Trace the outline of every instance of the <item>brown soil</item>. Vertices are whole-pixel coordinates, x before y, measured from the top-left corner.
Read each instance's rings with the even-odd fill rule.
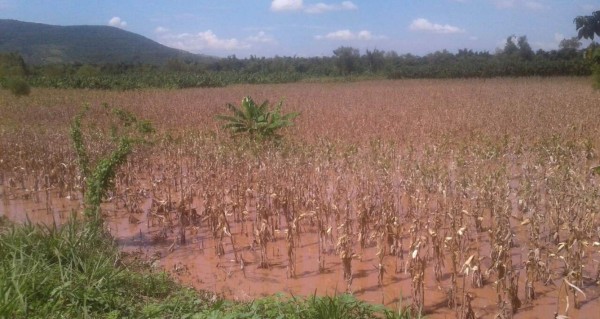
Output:
[[[342,275],[342,263],[334,251],[334,243],[327,243],[329,252],[324,255],[324,269],[318,270],[318,238],[315,227],[308,225],[302,227],[300,244],[297,249],[296,278],[289,278],[284,228],[277,231],[273,241],[269,242],[267,252],[270,268],[261,268],[258,248],[253,245],[252,222],[247,220],[244,231],[240,222],[229,221],[239,258],[244,260],[242,269],[240,259],[236,263],[232,245],[228,239],[223,241],[225,255],[216,256],[215,243],[207,226],[186,229],[187,244],[183,245],[178,242],[176,227],[172,227],[166,238],[157,239],[161,231],[161,226],[148,226],[145,213],[131,214],[113,204],[104,204],[104,213],[107,218],[107,226],[122,250],[141,252],[151,259],[156,259],[155,265],[169,272],[180,282],[198,289],[214,291],[226,298],[242,301],[246,301],[279,293],[296,296],[329,295],[346,292],[346,284]],[[400,303],[406,306],[411,303],[411,277],[406,271],[410,252],[404,248],[403,257],[385,256],[383,284],[378,284],[378,261],[375,244],[371,242],[365,249],[355,248],[358,255],[352,262],[353,281],[350,291],[361,300],[396,308]],[[77,216],[82,204],[76,199],[58,199],[53,192],[47,205],[45,195],[41,195],[36,203],[32,192],[22,191],[7,197],[6,187],[0,186],[2,197],[0,204],[0,216],[5,216],[14,221],[61,225],[70,215]],[[561,275],[555,272],[555,279],[547,285],[536,284],[536,299],[520,308],[514,318],[552,318],[557,311],[564,311],[565,300],[557,300]],[[449,287],[449,274],[445,273],[440,283],[436,282],[430,262],[426,271],[425,294],[425,313],[428,318],[455,318],[456,313],[447,306],[447,295],[444,287]],[[472,304],[477,318],[494,318],[498,311],[494,284],[484,280],[484,288],[472,288],[469,283],[470,277],[461,276],[458,281],[461,295],[464,279],[466,290],[474,296]],[[600,312],[600,288],[591,278],[587,278],[584,289],[586,296],[579,309],[574,309],[572,298],[569,313],[570,318],[593,318]],[[514,265],[522,265],[526,252],[521,252],[518,243],[527,235],[522,231],[517,234],[517,246],[512,251]],[[471,244],[489,248],[489,235],[482,233],[471,239]],[[524,285],[524,267],[516,266],[520,273],[520,290]],[[147,198],[142,206],[146,212],[150,209],[151,199]],[[586,268],[595,269],[597,263],[589,258]],[[489,269],[489,259],[482,261],[483,269]],[[403,236],[404,246],[408,243],[408,236]],[[202,202],[195,202],[196,206],[202,207]],[[138,221],[132,220],[129,216],[134,216]],[[557,309],[557,301],[562,309]],[[556,272],[561,271],[557,264]]]

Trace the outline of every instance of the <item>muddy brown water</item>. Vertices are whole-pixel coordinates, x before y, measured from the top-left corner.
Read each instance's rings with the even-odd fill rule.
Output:
[[[215,252],[215,244],[207,225],[186,229],[187,244],[183,245],[178,242],[175,229],[166,233],[167,237],[160,241],[155,241],[162,228],[148,224],[144,213],[132,215],[139,221],[130,220],[130,214],[112,203],[104,204],[104,212],[107,218],[107,226],[123,251],[140,251],[150,257],[156,258],[155,264],[170,273],[179,282],[200,289],[212,291],[228,299],[246,301],[279,293],[296,296],[329,295],[346,292],[346,283],[342,277],[342,267],[340,259],[334,252],[334,243],[326,243],[327,250],[324,256],[324,269],[319,270],[318,251],[319,244],[316,229],[307,226],[303,227],[299,246],[296,250],[296,275],[293,279],[288,276],[288,262],[284,229],[277,230],[273,241],[267,245],[268,268],[259,268],[260,259],[258,249],[253,245],[252,226],[251,221],[246,221],[244,229],[241,222],[229,221],[238,255],[237,263],[231,241],[226,239],[223,243],[225,253],[218,257]],[[382,286],[378,284],[377,250],[375,245],[355,250],[359,256],[351,262],[354,276],[351,288],[353,295],[362,300],[394,308],[401,304],[407,307],[411,302],[411,277],[406,271],[409,252],[405,249],[408,245],[408,236],[404,236],[404,259],[394,256],[386,256],[384,260],[384,273]],[[36,195],[32,191],[9,192],[6,186],[0,186],[0,214],[16,222],[30,221],[47,225],[61,225],[71,215],[81,211],[81,201],[75,196],[69,199],[57,197],[56,193],[50,192],[47,199],[44,191]],[[556,312],[564,313],[565,299],[558,300],[558,292],[562,276],[558,273],[549,285],[536,284],[536,299],[528,304],[524,302],[525,271],[522,258],[527,255],[525,245],[519,246],[519,241],[526,241],[525,231],[518,231],[516,247],[512,249],[513,263],[519,272],[519,296],[523,304],[514,318],[553,318]],[[434,279],[432,262],[428,262],[425,277],[425,313],[428,318],[457,318],[456,312],[447,306],[446,288],[450,286],[450,276],[447,269],[440,283]],[[487,281],[482,288],[472,288],[468,283],[471,278],[466,278],[465,290],[474,296],[472,304],[477,318],[494,318],[498,311],[494,282]],[[591,277],[587,276],[583,289],[586,295],[579,309],[574,308],[572,298],[569,312],[569,318],[600,318],[600,290]],[[482,247],[489,247],[489,236],[483,232],[471,239],[471,245],[479,241]],[[591,258],[587,258],[585,267],[587,275],[594,273],[598,263]],[[151,199],[146,198],[141,209],[147,211],[150,207]],[[483,269],[488,269],[490,265],[489,258],[482,261]],[[462,275],[458,280],[460,294],[462,295],[463,279]],[[482,255],[490,253],[482,250]]]

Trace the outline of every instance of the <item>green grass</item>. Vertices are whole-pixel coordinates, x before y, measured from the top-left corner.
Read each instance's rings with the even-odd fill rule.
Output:
[[[0,318],[179,318],[186,314],[199,312],[211,303],[202,299],[200,294],[176,284],[163,272],[152,272],[150,268],[137,265],[127,265],[109,237],[76,221],[71,221],[59,229],[35,225],[4,226],[0,238],[0,288]]]
[[[410,313],[405,309],[394,311],[387,309],[380,305],[369,304],[365,302],[357,300],[354,296],[347,294],[340,294],[333,296],[318,296],[314,295],[306,298],[294,297],[289,298],[282,295],[277,295],[260,299],[247,303],[230,303],[222,300],[220,304],[215,304],[212,308],[196,315],[192,318],[223,318],[227,319],[242,318],[295,319],[325,319],[364,318],[407,319],[411,318]]]
[[[297,297],[290,298],[278,295],[244,303],[225,301],[208,292],[199,292],[176,283],[164,272],[153,271],[149,264],[140,259],[126,258],[124,254],[119,252],[109,236],[93,227],[84,227],[83,223],[73,220],[59,228],[28,224],[22,225],[11,225],[5,218],[0,218],[0,296],[0,318],[329,318],[411,318],[406,311],[393,312],[379,305],[373,305],[360,301],[349,295]]]

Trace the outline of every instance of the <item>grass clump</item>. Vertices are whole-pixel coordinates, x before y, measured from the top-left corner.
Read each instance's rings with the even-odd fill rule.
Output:
[[[127,265],[109,237],[74,220],[59,228],[31,225],[7,226],[0,236],[0,279],[0,318],[42,318],[55,317],[78,318],[159,318],[180,317],[201,311],[210,302],[201,299],[199,294],[190,289],[184,288],[175,283],[164,273],[153,273],[149,266],[130,268],[131,264]]]
[[[294,297],[289,298],[282,295],[277,295],[270,297],[263,298],[247,303],[233,303],[222,301],[215,303],[208,309],[194,316],[194,318],[223,318],[227,319],[242,318],[253,318],[276,319],[282,318],[297,319],[340,319],[344,318],[363,319],[377,318],[396,319],[407,319],[412,318],[410,312],[406,309],[395,312],[385,308],[384,306],[371,304],[358,300],[353,295],[347,294],[341,294],[332,296],[318,296],[314,295],[306,298]]]

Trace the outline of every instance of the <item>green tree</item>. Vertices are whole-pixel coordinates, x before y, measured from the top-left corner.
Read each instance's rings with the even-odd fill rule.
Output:
[[[383,70],[385,66],[385,52],[376,49],[372,51],[368,50],[367,49],[364,56],[368,70],[372,73],[377,73]]]
[[[348,75],[356,71],[359,65],[360,57],[359,50],[355,48],[342,46],[333,51],[335,57],[336,65],[340,74],[344,75]]]
[[[578,31],[578,38],[580,39],[584,38],[594,40],[595,35],[600,37],[600,11],[595,11],[589,16],[579,16],[574,19],[574,22]],[[600,88],[600,48],[593,42],[592,42],[588,48],[585,55],[592,63],[593,76],[596,87]]]
[[[514,35],[510,35],[512,36],[507,37],[504,49],[501,53],[507,56],[512,56],[518,54],[519,50],[519,47],[515,44],[514,39],[517,37]]]
[[[535,56],[534,52],[528,42],[527,37],[523,35],[518,38],[519,55],[522,59],[526,60],[530,60]]]
[[[569,39],[564,39],[560,41],[559,46],[558,54],[561,58],[566,59],[572,59],[576,58],[578,54],[578,50],[579,50],[582,44],[579,39],[578,37],[573,37]]]
[[[28,74],[26,65],[23,59],[19,54],[15,53],[0,53],[0,78],[7,78],[24,77]]]
[[[594,40],[595,35],[600,37],[600,11],[595,11],[589,16],[579,16],[574,19],[574,22],[576,26],[576,30],[578,31],[578,38],[580,39],[584,38]]]
[[[252,139],[277,139],[282,136],[276,132],[285,127],[293,125],[292,120],[300,114],[296,112],[285,114],[281,114],[282,101],[276,104],[274,108],[270,108],[268,101],[264,101],[261,105],[257,105],[250,96],[243,98],[240,108],[232,104],[227,105],[233,115],[218,115],[217,118],[226,122],[224,128],[231,131],[234,136],[241,135],[247,135]]]
[[[175,72],[184,72],[188,70],[188,66],[186,63],[179,59],[169,59],[166,64],[165,67],[166,71]]]
[[[7,89],[14,95],[19,97],[29,95],[30,93],[30,87],[25,78],[28,74],[26,65],[22,57],[16,53],[0,53],[0,87],[3,87]]]
[[[99,68],[88,64],[85,64],[78,69],[76,73],[76,76],[83,77],[94,77],[99,76],[101,72]]]
[[[526,36],[515,37],[517,36],[513,35],[507,37],[505,46],[502,52],[503,55],[513,58],[520,58],[526,60],[530,60],[535,56],[534,52],[529,44]]]
[[[580,41],[578,37],[573,37],[569,39],[562,39],[559,44],[559,49],[562,50],[577,50],[581,47],[582,43]]]
[[[62,64],[48,64],[50,65],[45,65],[41,66],[37,69],[37,73],[40,75],[52,78],[60,77],[69,75],[69,69],[66,65]]]

